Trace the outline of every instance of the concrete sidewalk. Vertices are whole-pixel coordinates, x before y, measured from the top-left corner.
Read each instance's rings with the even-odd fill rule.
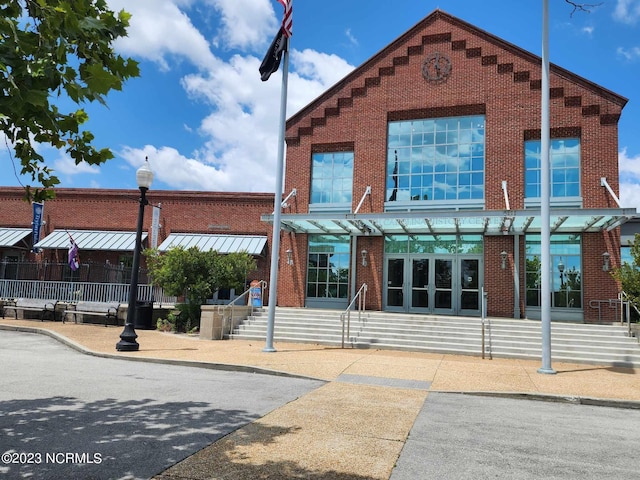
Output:
[[[207,341],[191,336],[143,330],[138,331],[139,352],[117,352],[115,346],[123,327],[0,319],[0,329],[43,333],[54,337],[70,346],[88,354],[147,361],[176,363],[198,367],[261,372],[270,374],[303,376],[328,381],[324,386],[270,413],[195,454],[159,475],[157,479],[267,478],[388,479],[399,456],[412,426],[429,392],[456,392],[511,396],[636,408],[640,408],[640,370],[602,366],[553,363],[556,375],[539,374],[540,361],[500,359],[381,350],[343,349],[318,345],[275,343],[276,352],[263,353],[264,341]]]

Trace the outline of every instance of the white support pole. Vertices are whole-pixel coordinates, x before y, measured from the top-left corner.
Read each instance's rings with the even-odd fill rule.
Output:
[[[548,0],[542,0],[543,6],[542,50],[541,113],[541,326],[542,348],[542,366],[538,369],[538,373],[547,374],[556,374],[551,365],[551,285],[550,224],[550,113],[549,100],[550,74],[548,44],[549,46],[548,31]]]
[[[266,343],[263,352],[275,352],[276,350],[273,345],[275,314],[275,310],[277,299],[278,270],[280,247],[280,222],[282,206],[284,167],[286,116],[287,91],[288,83],[289,49],[289,38],[284,39],[286,43],[283,58],[283,65],[279,129],[278,152],[274,206],[271,257],[268,313]]]

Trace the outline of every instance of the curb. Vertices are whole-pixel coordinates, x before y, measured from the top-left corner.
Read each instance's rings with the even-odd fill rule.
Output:
[[[431,393],[441,393],[502,398],[561,403],[577,405],[584,405],[628,409],[640,409],[640,401],[622,400],[588,397],[534,393],[508,392],[497,392],[485,391],[471,392],[449,391],[431,391]]]
[[[176,360],[153,357],[138,357],[130,355],[112,354],[93,351],[57,333],[44,328],[6,325],[0,324],[0,331],[13,331],[25,333],[39,334],[47,336],[83,354],[104,358],[160,364],[164,364],[208,369],[235,372],[251,373],[292,378],[317,381],[328,383],[328,380],[323,379],[258,367],[242,365],[183,360]]]
[[[251,373],[318,381],[329,384],[329,380],[252,366],[183,360],[175,360],[152,357],[139,357],[128,355],[119,355],[93,351],[55,332],[44,328],[8,325],[0,323],[0,331],[12,331],[45,335],[83,354],[104,358],[191,367],[234,372]],[[623,400],[538,393],[483,391],[455,391],[433,390],[426,389],[431,393],[440,393],[501,398],[517,399],[561,403],[577,405],[583,405],[640,410],[640,401]]]

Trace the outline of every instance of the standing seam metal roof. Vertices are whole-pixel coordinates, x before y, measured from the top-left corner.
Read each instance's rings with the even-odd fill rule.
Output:
[[[56,230],[35,245],[36,247],[44,249],[66,249],[70,246],[69,235],[71,235],[80,250],[121,251],[134,251],[136,232],[114,231],[97,231],[75,230]],[[142,238],[143,242],[147,238],[148,234],[143,232]]]
[[[267,240],[267,236],[237,235],[223,235],[203,234],[181,233],[172,233],[167,238],[159,247],[160,252],[166,251],[173,247],[181,247],[186,249],[195,247],[202,251],[216,251],[222,254],[240,252],[244,252],[254,255],[263,255],[264,250]]]
[[[18,228],[0,228],[0,247],[12,247],[21,241],[25,239],[28,235],[32,233],[32,229]]]

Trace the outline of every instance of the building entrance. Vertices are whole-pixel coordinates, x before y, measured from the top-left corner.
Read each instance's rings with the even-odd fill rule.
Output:
[[[482,275],[482,257],[469,255],[445,255],[437,254],[427,255],[413,255],[391,256],[387,257],[385,274],[386,278],[385,309],[389,311],[414,312],[459,315],[480,315]]]

